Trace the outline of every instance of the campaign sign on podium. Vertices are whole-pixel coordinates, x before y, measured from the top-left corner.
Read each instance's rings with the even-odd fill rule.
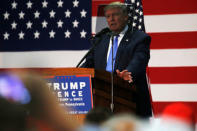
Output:
[[[91,80],[91,76],[89,75],[73,75],[71,76],[47,76],[46,79],[48,81],[49,89],[57,96],[58,100],[60,103],[60,105],[69,109],[69,114],[84,114],[88,113],[89,110],[93,108],[92,87]]]

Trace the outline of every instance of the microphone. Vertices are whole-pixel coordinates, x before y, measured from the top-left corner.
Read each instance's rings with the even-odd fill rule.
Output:
[[[116,32],[111,32],[111,36],[113,39],[114,36],[118,36],[120,34]]]
[[[103,29],[99,32],[90,38],[90,40],[94,41],[93,45],[89,50],[79,62],[76,67],[78,68],[84,60],[94,49],[100,42],[101,40],[101,36],[107,33],[111,32],[109,28],[107,27]],[[97,38],[97,40],[94,39]]]
[[[94,37],[100,37],[104,34],[109,33],[107,32],[111,32],[109,28],[107,27],[103,29],[99,32],[94,35]]]

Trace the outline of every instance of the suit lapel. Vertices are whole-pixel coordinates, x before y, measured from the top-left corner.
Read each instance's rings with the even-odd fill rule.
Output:
[[[102,59],[104,59],[100,62],[103,62],[101,64],[103,69],[107,68],[106,67],[107,61],[107,54],[110,40],[110,35],[105,35],[107,36],[103,38],[105,39],[102,40],[103,49],[102,47],[104,53]]]
[[[130,42],[132,37],[132,33],[128,30],[123,37],[121,41],[117,51],[115,64],[115,68],[116,70],[119,66],[118,67],[120,60],[121,62],[120,58],[122,53],[127,47]]]

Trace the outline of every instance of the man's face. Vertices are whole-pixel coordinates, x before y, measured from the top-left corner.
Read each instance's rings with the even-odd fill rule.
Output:
[[[105,12],[105,16],[109,27],[111,31],[118,33],[120,33],[124,28],[127,23],[128,17],[128,16],[123,14],[122,10],[119,8],[110,8],[112,9],[109,9]]]

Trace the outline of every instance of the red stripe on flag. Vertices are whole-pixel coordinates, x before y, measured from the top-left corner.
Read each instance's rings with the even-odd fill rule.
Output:
[[[148,67],[148,73],[151,85],[152,84],[177,84],[175,83],[181,84],[188,83],[192,84],[197,83],[197,76],[196,78],[197,71],[197,67]]]
[[[163,113],[164,108],[168,106],[170,104],[175,103],[173,102],[154,102],[152,103],[154,115],[157,116],[161,115],[162,111]],[[196,123],[197,121],[197,111],[196,113],[197,109],[197,102],[180,102],[189,106],[193,109],[195,115]]]
[[[178,49],[193,48],[197,48],[197,42],[196,35],[197,37],[197,32],[170,32],[166,33],[149,33],[149,34],[152,38],[151,44],[150,48],[153,49]]]
[[[150,15],[167,14],[184,14],[193,13],[197,13],[197,0],[142,0],[143,8],[145,16],[146,15]]]

